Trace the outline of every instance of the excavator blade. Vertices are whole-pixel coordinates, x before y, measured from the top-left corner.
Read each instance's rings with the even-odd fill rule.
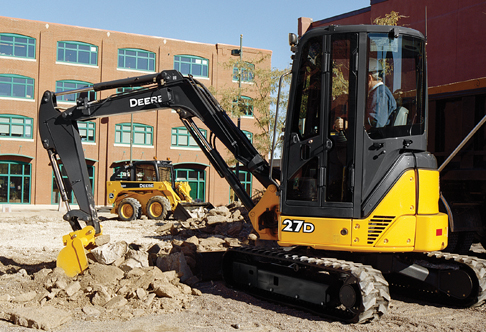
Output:
[[[95,245],[95,229],[91,226],[87,226],[80,230],[72,232],[67,235],[63,236],[63,242],[65,246],[60,252],[57,258],[57,266],[62,268],[68,277],[73,277],[82,272],[88,268],[88,262],[86,254],[87,250],[86,247],[91,247]]]

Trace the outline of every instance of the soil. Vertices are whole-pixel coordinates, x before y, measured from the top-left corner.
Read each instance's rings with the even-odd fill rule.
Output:
[[[378,331],[483,331],[486,324],[486,306],[464,309],[452,307],[442,307],[392,294],[391,308],[380,320],[365,324],[353,325],[329,320],[295,309],[257,299],[244,293],[227,288],[221,280],[196,283],[192,288],[199,290],[198,295],[190,295],[190,299],[178,306],[140,307],[136,309],[127,306],[115,309],[99,309],[97,314],[85,313],[80,303],[66,300],[63,310],[69,311],[72,318],[67,322],[51,330],[56,331],[67,331],[90,332],[97,331],[110,332],[169,331],[173,332],[194,331]],[[13,297],[30,290],[31,280],[35,273],[45,268],[54,270],[57,254],[62,248],[62,236],[71,231],[70,225],[61,218],[63,214],[52,207],[42,208],[33,207],[28,210],[16,210],[0,213],[0,230],[2,237],[0,244],[0,297],[4,294],[9,294]],[[107,211],[99,213],[106,220],[102,222],[104,234],[109,234],[112,241],[123,241],[147,247],[168,238],[160,236],[157,231],[162,224],[149,220],[139,220],[131,222],[121,222],[114,219]],[[0,331],[32,331],[32,328],[23,327],[4,320],[0,320]],[[486,259],[486,252],[480,244],[475,244],[470,254]],[[8,301],[0,301],[0,312],[13,304]],[[32,305],[28,303],[22,306]]]

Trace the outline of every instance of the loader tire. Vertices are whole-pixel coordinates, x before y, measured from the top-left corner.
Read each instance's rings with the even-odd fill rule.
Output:
[[[146,208],[146,212],[149,219],[162,220],[164,220],[168,214],[169,211],[171,211],[171,205],[168,199],[164,197],[160,196],[155,196],[151,198],[150,198],[147,204]]]
[[[139,201],[137,199],[133,198],[124,198],[120,203],[118,208],[118,212],[119,220],[124,221],[129,221],[139,219],[141,216],[141,205]]]

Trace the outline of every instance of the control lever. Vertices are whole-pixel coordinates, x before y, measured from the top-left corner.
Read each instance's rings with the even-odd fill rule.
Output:
[[[411,140],[404,139],[403,143],[403,147],[406,148],[407,148],[414,142]]]
[[[371,150],[378,150],[384,147],[384,143],[373,143],[373,145],[368,149]]]
[[[374,160],[378,159],[380,155],[382,155],[386,154],[386,150],[382,150],[379,154],[374,156],[373,159]]]

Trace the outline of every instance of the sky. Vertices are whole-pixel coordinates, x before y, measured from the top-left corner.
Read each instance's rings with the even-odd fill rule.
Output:
[[[297,21],[299,17],[308,17],[316,21],[370,6],[370,0],[248,0],[242,1],[220,0],[131,0],[83,0],[79,1],[61,0],[0,0],[0,16],[25,19],[83,27],[161,37],[212,44],[221,43],[239,46],[241,33],[243,37],[243,47],[261,48],[272,51],[272,67],[282,69],[289,67],[291,54],[287,36],[290,32],[297,33]]]

